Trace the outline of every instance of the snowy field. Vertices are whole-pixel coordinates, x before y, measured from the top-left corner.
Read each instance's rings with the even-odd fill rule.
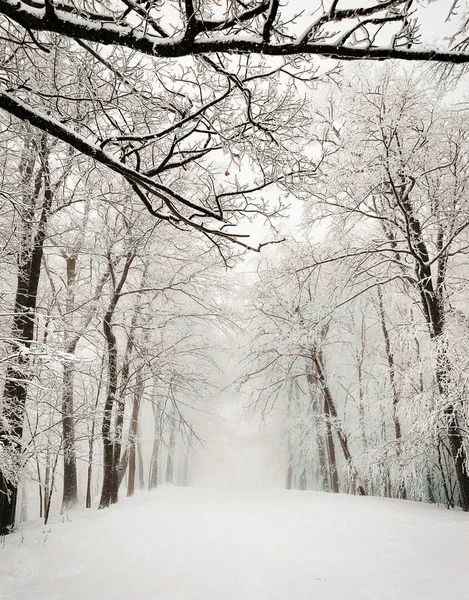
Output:
[[[0,547],[0,599],[5,600],[414,600],[469,600],[469,515],[410,502],[308,492],[266,491],[219,491],[170,487],[139,495],[106,511],[72,513],[68,520],[47,526],[31,525],[20,533],[8,536]]]

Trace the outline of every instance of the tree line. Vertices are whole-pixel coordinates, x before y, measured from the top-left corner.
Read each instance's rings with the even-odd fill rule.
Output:
[[[464,103],[451,103],[435,83],[425,83],[420,73],[406,74],[392,67],[346,81],[318,109],[329,134],[330,151],[312,188],[303,190],[302,236],[264,259],[254,288],[255,306],[251,309],[248,348],[240,381],[248,388],[254,407],[281,415],[280,439],[284,445],[287,487],[310,488],[422,500],[469,509],[467,378],[467,278],[465,272],[468,244],[467,164],[469,153]]]

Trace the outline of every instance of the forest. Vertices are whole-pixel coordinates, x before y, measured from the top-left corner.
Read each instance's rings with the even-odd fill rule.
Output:
[[[0,535],[32,519],[45,524],[75,508],[104,509],[141,489],[194,485],[193,463],[203,450],[207,424],[227,401],[240,403],[246,418],[261,420],[275,447],[274,463],[284,488],[410,500],[469,512],[469,280],[469,148],[467,82],[469,12],[463,2],[351,1],[331,0],[304,7],[299,1],[257,0],[43,0],[0,0],[0,334]]]

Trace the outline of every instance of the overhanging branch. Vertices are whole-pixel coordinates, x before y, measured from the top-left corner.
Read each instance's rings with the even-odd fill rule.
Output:
[[[54,32],[68,37],[102,44],[126,47],[150,56],[171,58],[212,53],[262,54],[272,56],[307,55],[349,60],[375,60],[396,59],[410,61],[429,61],[456,64],[469,63],[469,53],[419,47],[410,48],[387,46],[344,45],[327,41],[310,41],[306,35],[288,43],[272,42],[270,25],[255,35],[247,35],[245,31],[238,31],[241,21],[273,14],[277,11],[268,12],[269,8],[275,8],[277,3],[261,3],[257,8],[250,11],[239,21],[231,17],[217,23],[217,27],[206,26],[196,18],[190,36],[179,33],[166,37],[159,37],[131,25],[110,20],[109,15],[103,15],[102,19],[96,19],[95,13],[90,17],[80,11],[70,12],[70,6],[65,10],[62,3],[54,3],[54,11],[42,9],[20,0],[0,0],[0,12],[28,30]],[[325,22],[336,22],[339,17],[361,19],[363,10],[335,10]],[[396,17],[395,11],[403,4],[401,0],[376,5],[381,8],[388,7],[382,21],[394,21]],[[233,34],[223,33],[232,26],[238,25]],[[408,16],[403,8],[402,20]],[[373,14],[379,14],[377,9]]]
[[[254,247],[242,240],[249,235],[237,233],[229,233],[220,228],[215,228],[200,221],[204,217],[219,223],[228,223],[221,210],[213,211],[200,204],[197,204],[178,194],[169,188],[153,180],[145,174],[138,172],[119,161],[58,121],[34,109],[15,97],[7,91],[0,88],[0,107],[10,114],[23,121],[27,121],[32,125],[75,148],[82,154],[100,163],[123,177],[132,187],[149,212],[157,218],[163,219],[175,224],[181,224],[211,236],[227,240],[249,250],[259,251],[264,246],[274,242],[264,243]],[[164,215],[160,210],[155,210],[145,192],[151,196],[157,197],[170,213]],[[181,212],[184,207],[189,208],[196,213],[188,217]],[[199,220],[194,220],[195,215]]]

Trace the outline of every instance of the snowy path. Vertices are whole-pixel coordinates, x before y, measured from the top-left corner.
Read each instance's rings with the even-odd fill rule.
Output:
[[[153,493],[142,494],[107,511],[73,513],[71,522],[57,523],[45,529],[41,525],[7,537],[0,551],[0,599],[5,600],[387,600],[469,600],[469,515],[401,501],[329,495],[310,492],[228,492],[191,489],[165,488]]]

